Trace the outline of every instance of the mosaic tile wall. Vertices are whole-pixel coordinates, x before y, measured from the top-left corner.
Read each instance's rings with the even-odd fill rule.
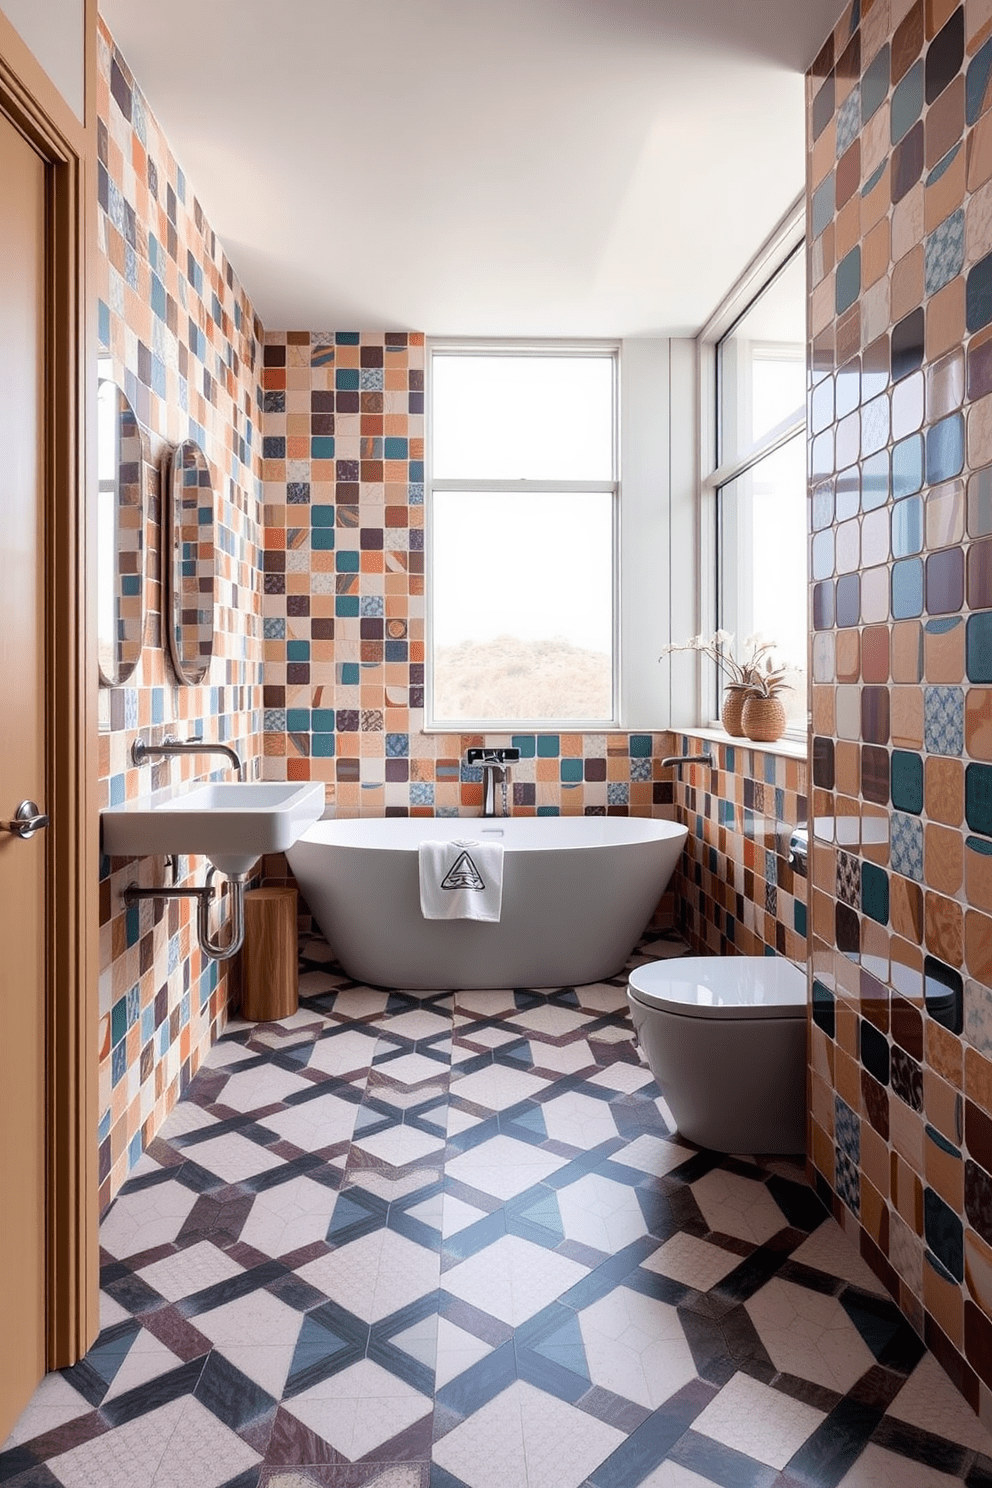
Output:
[[[808,77],[812,484],[813,811],[820,827],[812,858],[812,1160],[819,1179],[871,1263],[973,1405],[992,1421],[992,553],[992,8],[986,0],[879,0],[854,2],[829,38]]]
[[[520,746],[521,760],[512,770],[512,810],[517,814],[671,815],[671,783],[660,767],[667,734],[424,735],[424,336],[416,333],[266,333],[263,370],[265,517],[265,777],[323,781],[328,801],[339,815],[478,815],[482,802],[481,772],[460,763],[469,745],[506,743]]]
[[[145,432],[147,523],[145,648],[138,669],[122,688],[101,689],[100,805],[116,804],[154,786],[207,773],[213,762],[197,759],[134,769],[130,749],[137,735],[155,740],[169,733],[230,741],[250,760],[258,755],[261,735],[260,461],[257,383],[261,365],[260,335],[252,308],[113,40],[101,22],[99,33],[99,140],[98,286],[100,339],[110,360],[110,374],[124,389]],[[124,911],[119,894],[132,878],[151,885],[163,867],[158,859],[102,861],[101,870],[100,1079],[100,1198],[105,1208],[225,1022],[226,973],[200,957],[186,904]],[[213,662],[202,686],[178,686],[163,640],[160,583],[160,468],[167,451],[189,436],[202,444],[211,465],[218,500],[216,636]],[[189,859],[186,869],[202,883],[202,861]]]
[[[796,827],[807,823],[807,761],[739,744],[720,744],[691,735],[675,735],[672,753],[684,754],[711,753],[716,767],[684,766],[676,774],[674,791],[678,817],[690,831],[675,883],[678,928],[699,954],[763,955],[773,951],[805,965],[807,957],[807,903],[805,863],[794,863],[789,844]]]

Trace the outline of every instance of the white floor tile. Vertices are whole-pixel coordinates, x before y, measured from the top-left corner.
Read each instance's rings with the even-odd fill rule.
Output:
[[[744,1304],[776,1368],[845,1394],[863,1374],[876,1363],[874,1358],[837,1300],[830,1296],[810,1291],[778,1278],[773,1278]]]
[[[879,1296],[888,1296],[886,1289],[861,1257],[853,1244],[833,1218],[827,1218],[792,1254],[791,1260],[845,1280]]]
[[[351,1139],[359,1108],[358,1104],[330,1094],[325,1094],[290,1106],[261,1118],[261,1126],[306,1152],[314,1152]]]
[[[196,1192],[173,1179],[138,1191],[122,1194],[116,1201],[102,1222],[100,1230],[100,1245],[116,1258],[122,1259],[174,1241],[198,1199]]]
[[[610,1254],[615,1253],[634,1240],[649,1232],[634,1189],[596,1174],[590,1174],[558,1191],[557,1199],[566,1235],[570,1238]]]
[[[992,1458],[992,1437],[951,1382],[932,1355],[926,1354],[890,1406],[886,1414],[924,1430],[949,1439]]]
[[[587,1267],[515,1236],[503,1236],[500,1240],[444,1272],[441,1278],[441,1287],[478,1308],[514,1326],[519,1325],[587,1275]]]
[[[20,1417],[6,1442],[0,1444],[0,1450],[8,1450],[67,1423],[81,1415],[88,1414],[93,1406],[66,1381],[61,1374],[54,1372],[46,1375],[36,1389],[29,1404]]]
[[[826,1418],[825,1413],[769,1387],[742,1373],[737,1373],[694,1421],[692,1429],[771,1467],[781,1470]]]
[[[692,1192],[710,1229],[762,1245],[788,1223],[763,1182],[742,1177],[716,1168],[692,1184]]]
[[[367,1358],[285,1402],[284,1408],[350,1461],[356,1460],[407,1428],[432,1410],[432,1401]]]
[[[534,1146],[501,1135],[468,1150],[446,1163],[446,1174],[471,1187],[504,1201],[545,1178],[565,1165],[565,1160]]]
[[[468,1075],[459,1076],[457,1070],[453,1070],[449,1090],[450,1096],[482,1106],[491,1111],[502,1110],[532,1097],[537,1093],[547,1088],[547,1080],[523,1071],[492,1065]]]
[[[696,1376],[695,1364],[675,1308],[622,1286],[577,1314],[592,1382],[653,1411]]]
[[[301,1268],[299,1275],[347,1310],[366,1321],[377,1321],[436,1290],[439,1283],[440,1257],[390,1230],[379,1230],[348,1243]]]
[[[242,1242],[275,1259],[326,1238],[338,1195],[336,1191],[306,1177],[297,1177],[275,1188],[263,1191],[257,1196],[239,1237]]]
[[[669,1277],[702,1292],[708,1291],[743,1262],[742,1257],[684,1232],[679,1232],[661,1246],[642,1263],[644,1268]]]
[[[203,1241],[142,1269],[137,1275],[168,1301],[177,1301],[242,1273],[244,1268],[210,1242]]]
[[[227,1133],[200,1144],[186,1153],[189,1158],[226,1183],[237,1183],[281,1165],[282,1159],[270,1150],[236,1133]]]

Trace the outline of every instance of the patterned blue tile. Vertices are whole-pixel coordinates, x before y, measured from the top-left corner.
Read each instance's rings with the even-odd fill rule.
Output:
[[[861,89],[859,83],[851,91],[838,111],[836,124],[837,136],[836,150],[838,159],[842,156],[858,136],[861,128]]]
[[[920,882],[923,878],[923,825],[918,818],[894,812],[890,822],[891,838],[890,854],[892,869],[904,876]]]
[[[928,295],[935,293],[961,273],[964,259],[964,209],[959,207],[925,239],[925,290]]]
[[[964,693],[961,687],[936,685],[924,688],[925,745],[928,752],[946,756],[959,756],[963,753],[964,741]]]

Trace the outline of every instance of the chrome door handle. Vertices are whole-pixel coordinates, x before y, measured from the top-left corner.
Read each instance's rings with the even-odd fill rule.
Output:
[[[23,839],[29,839],[38,831],[50,825],[48,815],[40,812],[38,805],[34,801],[26,800],[20,803],[12,820],[0,823],[0,829],[11,833]]]

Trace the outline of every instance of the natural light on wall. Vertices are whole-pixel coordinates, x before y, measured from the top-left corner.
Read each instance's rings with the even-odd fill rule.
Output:
[[[564,350],[433,347],[431,355],[430,550],[431,718],[435,726],[585,724],[608,726],[616,721],[616,349]]]
[[[717,345],[719,401],[717,464],[721,472],[717,492],[721,625],[742,639],[755,633],[775,643],[775,660],[788,665],[788,688],[780,695],[790,724],[805,726],[807,707],[806,666],[807,630],[805,379],[805,252],[799,247]]]

